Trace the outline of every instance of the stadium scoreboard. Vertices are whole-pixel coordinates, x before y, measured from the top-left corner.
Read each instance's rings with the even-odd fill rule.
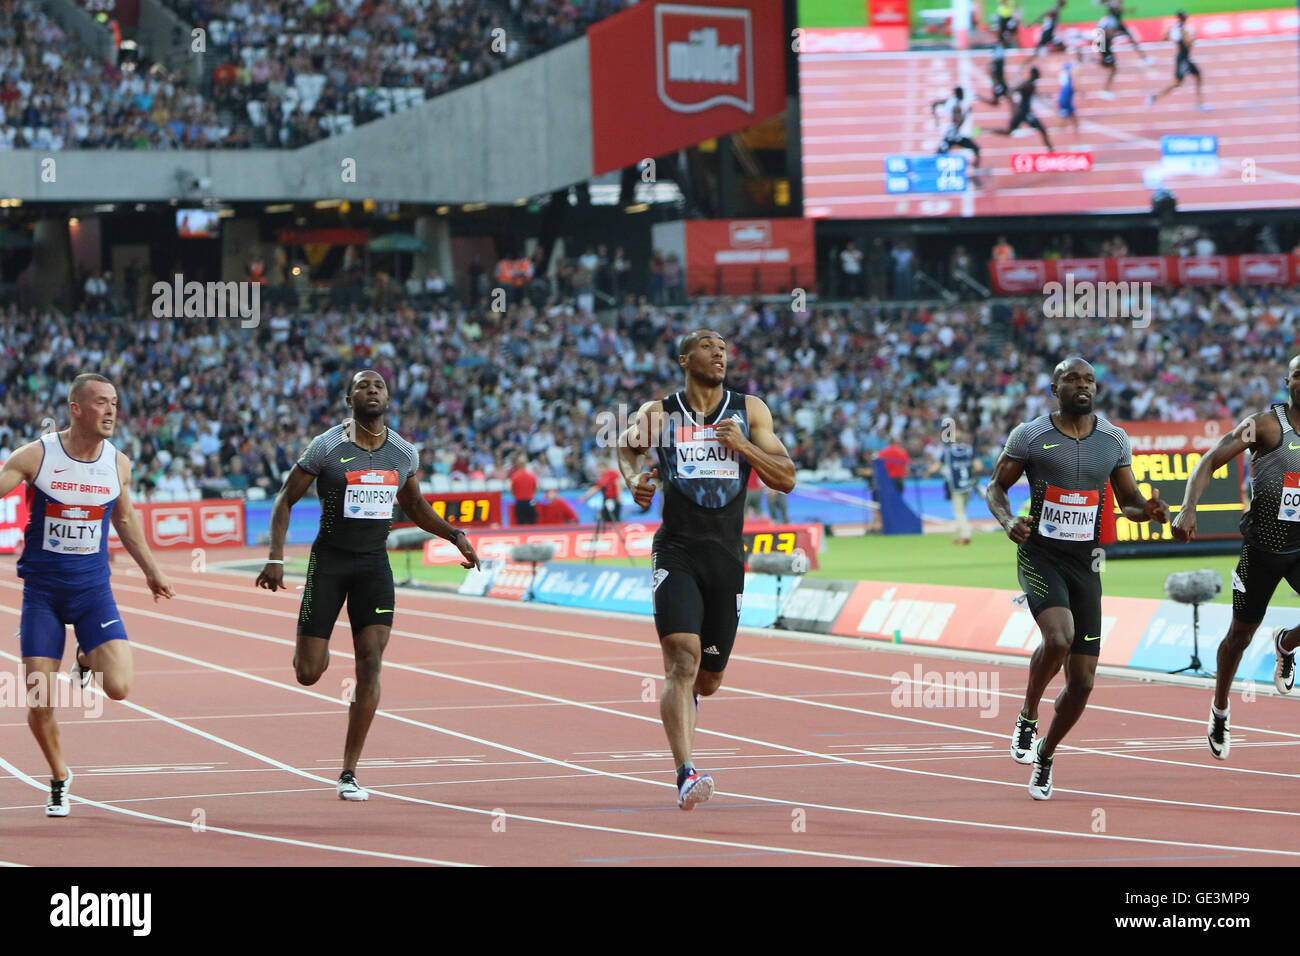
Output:
[[[891,194],[936,194],[964,192],[967,187],[966,156],[959,155],[888,156],[885,161],[886,191]]]
[[[1140,491],[1148,500],[1158,490],[1160,500],[1168,504],[1172,521],[1180,512],[1187,480],[1207,451],[1234,427],[1232,422],[1211,421],[1192,423],[1151,422],[1115,423],[1128,433],[1132,447],[1132,470]],[[1197,539],[1237,539],[1243,509],[1241,458],[1237,457],[1215,471],[1197,506]],[[1112,492],[1108,491],[1109,508],[1114,519],[1114,543],[1174,542],[1171,524],[1130,521],[1121,514]]]
[[[502,510],[502,495],[500,491],[488,492],[455,492],[429,493],[424,495],[434,512],[454,527],[485,527],[502,525],[504,521]],[[395,505],[393,528],[414,526],[413,522],[402,510],[399,505]]]

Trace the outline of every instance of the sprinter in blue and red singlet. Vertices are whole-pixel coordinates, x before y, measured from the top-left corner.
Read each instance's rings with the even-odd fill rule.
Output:
[[[787,493],[795,487],[794,465],[774,430],[770,410],[759,397],[724,390],[728,350],[720,333],[701,329],[684,337],[679,346],[679,362],[685,374],[685,387],[675,394],[641,406],[635,423],[620,437],[619,468],[639,507],[648,508],[656,490],[655,477],[664,480],[663,521],[654,538],[652,557],[654,615],[665,668],[665,683],[659,710],[676,764],[679,808],[688,810],[712,796],[712,776],[695,772],[692,749],[699,695],[709,696],[718,689],[737,633],[744,583],[743,525],[746,485],[752,469],[768,487]],[[641,456],[653,449],[659,464],[647,472],[638,472]]]
[[[0,499],[26,481],[29,516],[17,572],[24,584],[19,637],[29,699],[28,722],[52,771],[47,816],[66,817],[72,772],[64,760],[53,705],[52,689],[65,649],[67,625],[73,625],[79,650],[73,672],[87,685],[92,674],[99,674],[104,693],[116,701],[127,697],[133,678],[133,664],[125,629],[111,591],[107,536],[110,519],[124,547],[141,568],[155,599],[175,593],[150,552],[130,499],[131,466],[128,458],[109,441],[115,427],[118,404],[115,387],[100,374],[79,374],[69,392],[70,426],[20,447],[0,471]]]

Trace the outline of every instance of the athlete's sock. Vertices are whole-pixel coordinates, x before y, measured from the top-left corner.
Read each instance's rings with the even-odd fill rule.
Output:
[[[1282,647],[1285,637],[1290,629],[1286,628],[1278,632],[1276,642],[1276,647],[1279,652],[1284,653],[1292,653],[1287,651]]]
[[[1212,711],[1215,715],[1226,718],[1230,717],[1230,701],[1226,708],[1220,709],[1212,700]]]
[[[1038,722],[1038,718],[1031,719],[1026,716],[1022,710],[1020,718],[1026,722],[1034,724]]]
[[[695,769],[692,762],[688,762],[677,768],[677,786],[680,788],[688,777],[695,773]]]

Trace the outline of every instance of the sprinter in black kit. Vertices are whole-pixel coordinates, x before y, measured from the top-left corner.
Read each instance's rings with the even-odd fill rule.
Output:
[[[985,495],[990,509],[1017,546],[1018,578],[1043,639],[1032,656],[1025,700],[1011,737],[1011,756],[1018,762],[1035,764],[1028,791],[1035,800],[1049,800],[1052,790],[1052,766],[1057,746],[1082,715],[1092,688],[1100,651],[1102,619],[1098,543],[1107,480],[1125,517],[1138,522],[1169,522],[1169,508],[1155,496],[1149,501],[1141,494],[1132,472],[1130,443],[1126,433],[1093,410],[1097,383],[1092,365],[1078,357],[1063,360],[1052,373],[1051,390],[1058,402],[1057,410],[1017,426],[1010,434]],[[1038,731],[1038,705],[1047,686],[1064,665],[1067,684],[1055,701],[1055,715],[1048,733],[1033,747]],[[1007,491],[1026,474],[1031,490],[1030,516],[1017,518],[1011,512]]]
[[[695,770],[691,753],[700,695],[709,696],[718,689],[734,643],[742,602],[745,557],[743,543],[745,488],[752,468],[768,487],[788,494],[794,487],[794,465],[775,433],[769,408],[756,396],[724,390],[728,348],[719,333],[702,329],[684,337],[679,346],[679,363],[685,372],[685,387],[673,395],[642,405],[635,422],[620,439],[619,468],[639,507],[648,508],[660,478],[664,486],[663,521],[654,538],[652,561],[655,620],[665,666],[665,684],[659,707],[677,769],[678,806],[685,811],[708,799],[713,793],[713,777]],[[653,451],[658,463],[648,471],[639,472],[642,455]]]
[[[423,530],[456,543],[464,558],[462,567],[478,567],[479,561],[464,531],[453,528],[434,512],[419,490],[419,450],[383,423],[391,401],[384,379],[376,371],[364,370],[353,376],[345,398],[353,417],[316,436],[296,463],[276,499],[272,513],[270,555],[255,584],[273,592],[283,587],[283,558],[291,508],[315,481],[321,508],[319,532],[312,547],[300,609],[294,663],[297,680],[306,686],[317,682],[329,664],[329,640],[345,600],[354,644],[357,685],[350,707],[342,770],[336,789],[341,800],[364,801],[369,796],[356,780],[355,770],[380,697],[379,675],[395,612],[393,576],[386,546],[396,503]]]

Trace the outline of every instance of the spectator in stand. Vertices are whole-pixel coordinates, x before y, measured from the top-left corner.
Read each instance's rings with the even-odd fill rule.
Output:
[[[904,240],[897,240],[891,254],[893,261],[893,297],[897,299],[906,300],[914,297],[914,279],[913,275],[914,257],[912,250]]]
[[[773,488],[768,488],[766,494],[768,510],[772,520],[778,524],[789,524],[787,494]]]
[[[673,306],[685,304],[685,276],[683,267],[676,253],[668,253],[664,261],[663,268],[663,283],[665,303]]]
[[[855,245],[853,241],[849,241],[840,254],[840,297],[855,297],[863,295],[863,253]]]
[[[648,265],[650,297],[651,305],[660,306],[664,305],[664,276],[665,262],[662,254],[659,250],[655,250]]]
[[[511,492],[515,500],[515,523],[522,525],[536,524],[538,520],[537,512],[533,502],[537,488],[537,476],[529,469],[527,455],[520,454],[516,459],[516,466],[509,479]]]
[[[750,476],[746,487],[745,518],[752,516],[762,518],[762,483],[755,470],[751,470]]]
[[[565,499],[560,497],[557,489],[551,488],[546,493],[545,499],[536,506],[539,524],[547,525],[554,524],[574,524],[579,522],[578,515]]]
[[[1196,239],[1194,245],[1196,256],[1214,256],[1216,253],[1216,245],[1212,238],[1203,229]]]
[[[992,251],[992,260],[1000,262],[1015,260],[1015,251],[1004,235],[999,235]]]
[[[900,493],[904,491],[904,484],[911,462],[910,456],[906,450],[895,441],[891,441],[888,445],[879,451],[876,457],[885,463],[886,471]]]

